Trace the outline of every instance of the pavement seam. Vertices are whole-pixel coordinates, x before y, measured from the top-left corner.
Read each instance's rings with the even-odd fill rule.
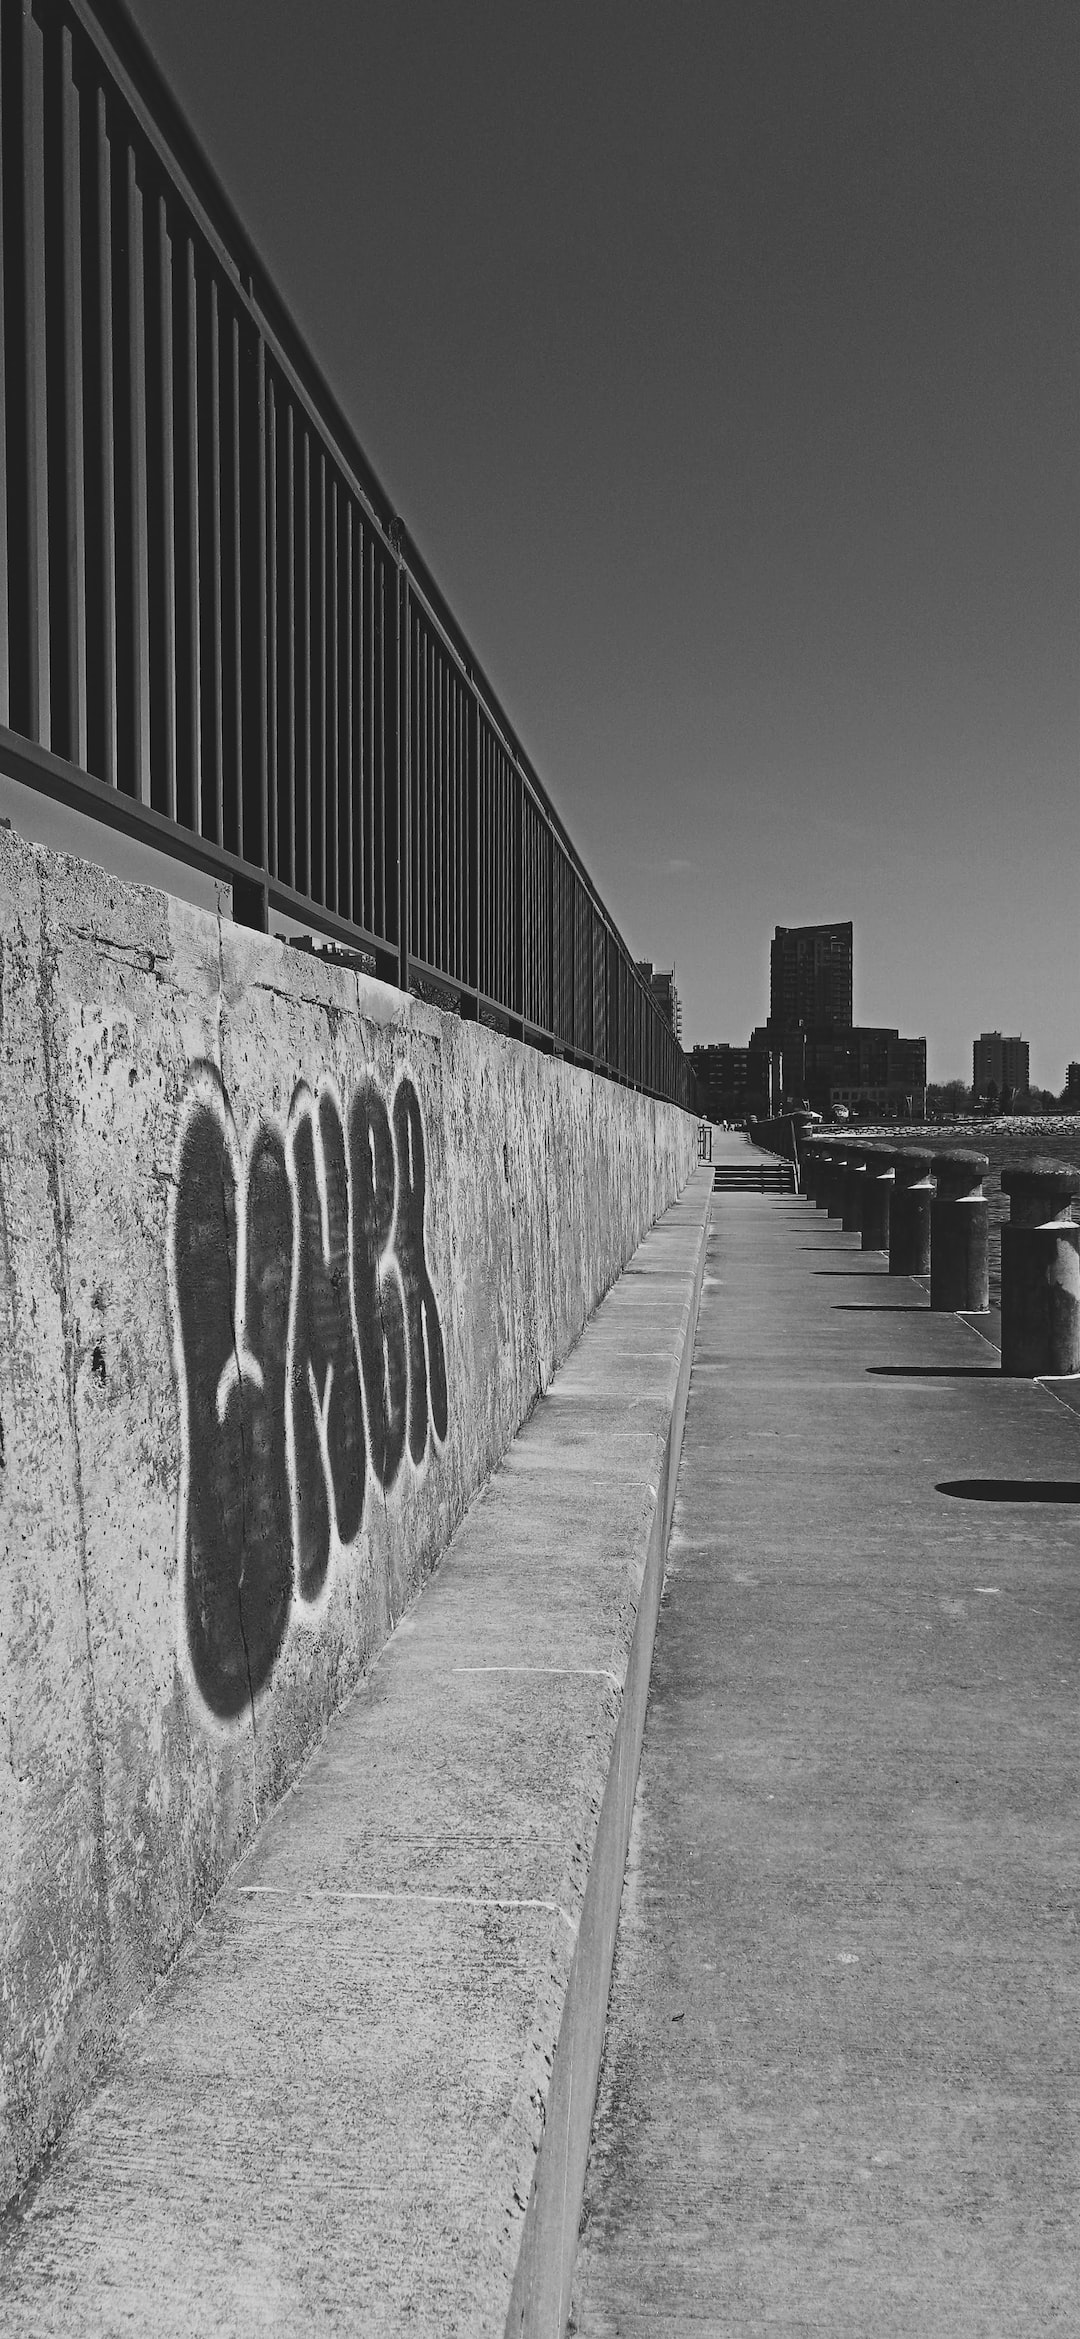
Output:
[[[450,1669],[453,1674],[489,1674],[550,1675],[562,1678],[596,1678],[608,1681],[621,1693],[622,1681],[611,1669],[588,1666],[570,1667],[546,1665],[491,1664],[487,1665],[455,1666]]]
[[[298,1892],[292,1887],[268,1885],[244,1885],[236,1888],[239,1897],[269,1897],[291,1900],[373,1903],[400,1903],[466,1907],[496,1910],[538,1910],[562,1917],[572,1930],[576,1932],[576,1920],[560,1903],[543,1898],[424,1892],[385,1888],[359,1889],[308,1887]]]

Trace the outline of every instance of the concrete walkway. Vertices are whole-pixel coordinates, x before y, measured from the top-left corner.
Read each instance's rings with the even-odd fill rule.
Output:
[[[571,2322],[583,2339],[823,2334],[830,2339],[996,2339],[1080,2330],[1080,1708],[1080,1421],[1044,1386],[1001,1379],[996,1353],[971,1325],[929,1313],[925,1296],[801,1198],[716,1197],[631,1846]]]

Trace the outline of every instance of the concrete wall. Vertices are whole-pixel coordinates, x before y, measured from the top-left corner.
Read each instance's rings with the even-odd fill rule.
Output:
[[[368,981],[0,831],[0,1902],[1,2199],[21,2184],[144,1997],[437,1560],[457,1521],[643,1232],[683,1187],[696,1157],[696,1121]]]

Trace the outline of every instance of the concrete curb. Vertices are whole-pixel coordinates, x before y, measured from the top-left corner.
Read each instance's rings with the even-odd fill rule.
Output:
[[[654,1644],[678,1471],[711,1214],[706,1197],[692,1282],[684,1314],[674,1395],[651,1518],[636,1622],[561,2021],[545,2120],[506,2325],[507,2339],[561,2339],[570,2307],[573,2271],[643,1733]]]

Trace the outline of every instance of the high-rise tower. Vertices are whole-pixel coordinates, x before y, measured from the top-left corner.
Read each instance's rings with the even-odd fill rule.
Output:
[[[853,925],[848,923],[791,928],[777,927],[772,941],[769,1028],[782,1036],[804,1028],[823,1030],[830,1027],[851,1027],[853,1018]]]

